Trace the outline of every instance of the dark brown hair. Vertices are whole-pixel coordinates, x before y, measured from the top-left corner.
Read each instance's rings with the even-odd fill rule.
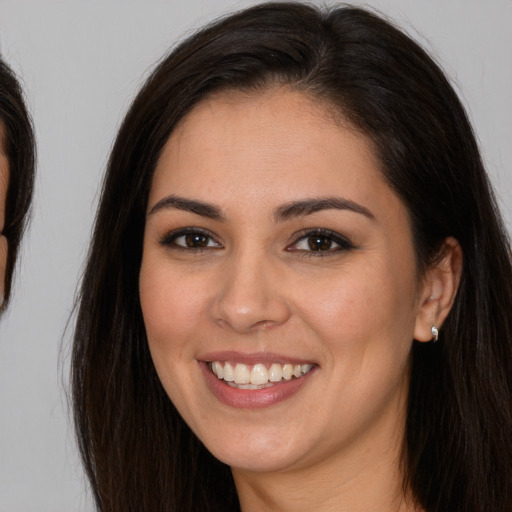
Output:
[[[31,119],[26,108],[20,84],[11,69],[0,59],[0,122],[4,128],[4,136],[0,144],[6,154],[9,165],[9,184],[7,194],[4,229],[2,234],[6,236],[8,243],[8,247],[4,294],[4,307],[9,298],[12,284],[12,279],[22,237],[28,221],[28,215],[33,193],[35,166],[35,143]]]
[[[461,284],[452,310],[435,345],[413,342],[411,382],[403,457],[404,483],[425,511],[509,511],[512,498],[512,273],[510,248],[467,116],[453,89],[437,65],[416,43],[384,19],[359,8],[345,7],[325,10],[298,3],[269,3],[244,10],[203,29],[178,46],[158,65],[136,98],[124,120],[111,153],[78,304],[72,366],[74,410],[80,449],[98,508],[103,512],[152,511],[230,511],[238,509],[236,493],[229,468],[212,457],[187,427],[164,392],[151,361],[139,302],[138,285],[146,207],[152,176],[162,148],[179,120],[206,96],[223,89],[259,90],[277,84],[289,86],[329,105],[373,141],[386,179],[407,207],[412,221],[416,253],[421,270],[433,262],[445,237],[454,236],[460,243],[464,256]]]

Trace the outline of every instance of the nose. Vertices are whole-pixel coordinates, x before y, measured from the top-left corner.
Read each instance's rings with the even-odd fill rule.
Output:
[[[241,255],[234,261],[226,264],[226,268],[222,274],[216,296],[211,310],[213,319],[217,324],[231,329],[239,333],[249,333],[277,326],[286,322],[290,316],[290,311],[283,280],[279,278],[279,272],[275,265],[261,257],[254,255]]]

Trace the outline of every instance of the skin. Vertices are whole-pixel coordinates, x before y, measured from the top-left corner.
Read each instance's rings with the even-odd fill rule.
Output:
[[[4,300],[5,272],[6,268],[8,245],[7,238],[3,235],[3,231],[5,222],[5,214],[6,200],[9,181],[9,165],[6,153],[4,148],[5,132],[4,127],[0,121],[0,234],[0,260],[0,305],[2,305]]]
[[[409,219],[402,203],[384,181],[370,141],[347,123],[338,121],[304,95],[283,88],[255,94],[224,93],[203,101],[183,120],[168,140],[155,172],[150,193],[140,277],[140,297],[152,357],[163,386],[186,422],[214,455],[231,466],[243,511],[393,511],[416,510],[402,490],[399,457],[403,437],[412,340],[430,341],[432,324],[440,326],[449,310],[457,286],[461,257],[457,242],[448,239],[442,261],[421,278],[417,272]],[[314,363],[315,369],[297,393],[283,401],[261,409],[241,409],[221,403],[208,388],[198,362],[206,352],[229,350],[239,353],[274,352]],[[325,197],[339,197],[365,208],[371,215],[345,209],[330,209],[276,220],[275,210],[290,202]],[[154,208],[170,194],[211,204],[223,212],[223,221],[172,207]],[[355,248],[342,248],[334,242],[325,252],[310,251],[303,229],[328,229],[348,239]],[[199,252],[183,246],[184,237],[170,241],[169,233],[194,226],[210,232],[207,248]]]

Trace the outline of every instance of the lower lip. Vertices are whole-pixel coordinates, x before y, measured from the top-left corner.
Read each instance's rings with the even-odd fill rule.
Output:
[[[252,409],[262,408],[271,406],[287,399],[296,394],[306,382],[315,369],[314,368],[304,375],[299,378],[293,379],[289,381],[282,381],[269,387],[254,390],[240,389],[230,386],[224,381],[217,378],[210,369],[208,363],[200,361],[199,364],[210,390],[220,402],[235,408]]]

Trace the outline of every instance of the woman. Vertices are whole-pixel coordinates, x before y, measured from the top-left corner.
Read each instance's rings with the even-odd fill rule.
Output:
[[[151,75],[126,116],[111,154],[79,302],[73,359],[73,392],[77,433],[84,462],[99,510],[344,510],[505,511],[509,506],[512,475],[511,346],[512,275],[509,246],[467,117],[447,79],[421,48],[389,23],[361,9],[347,7],[325,12],[305,5],[272,3],[242,11],[199,32],[176,48]]]
[[[0,296],[1,312],[5,309],[11,290],[13,274],[21,240],[27,221],[27,216],[32,196],[34,179],[35,159],[35,146],[31,121],[23,100],[21,88],[15,76],[8,66],[0,58],[0,233]]]

